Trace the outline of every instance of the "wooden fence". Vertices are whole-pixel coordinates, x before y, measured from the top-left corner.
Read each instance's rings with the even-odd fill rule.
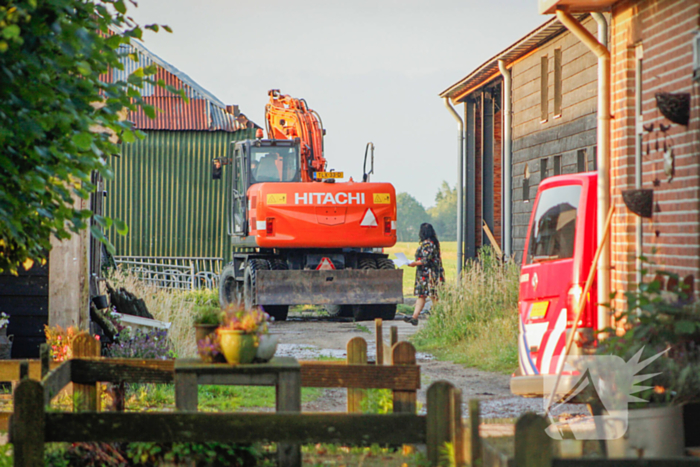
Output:
[[[393,444],[426,444],[431,465],[437,465],[444,442],[452,442],[462,453],[461,428],[459,394],[450,383],[439,381],[429,387],[427,399],[427,416],[410,413],[396,413],[383,415],[351,413],[347,414],[245,413],[227,414],[215,413],[151,412],[139,413],[80,411],[86,408],[82,405],[75,405],[75,413],[45,411],[52,397],[70,383],[94,387],[97,382],[128,383],[161,382],[172,381],[172,373],[163,367],[164,361],[151,361],[124,359],[75,358],[65,362],[47,374],[41,382],[27,378],[20,381],[14,393],[14,410],[10,425],[10,441],[14,444],[15,466],[36,467],[43,465],[44,445],[48,442],[204,442],[211,441],[244,443],[249,442],[272,442],[292,444],[303,444],[324,442],[348,445]]]

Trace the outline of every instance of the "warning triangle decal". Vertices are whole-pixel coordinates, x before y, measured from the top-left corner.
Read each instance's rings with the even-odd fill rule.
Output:
[[[321,261],[316,269],[319,270],[334,270],[336,269],[332,262],[328,257],[324,257]]]
[[[362,220],[360,224],[360,226],[369,227],[377,227],[377,221],[376,217],[370,208],[368,208],[364,215]]]

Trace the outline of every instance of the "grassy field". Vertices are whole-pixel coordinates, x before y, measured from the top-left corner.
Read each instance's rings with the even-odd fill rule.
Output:
[[[452,280],[456,277],[457,255],[456,250],[457,242],[441,242],[441,254],[447,282]],[[389,254],[391,259],[396,259],[395,254],[400,252],[405,254],[409,260],[413,260],[419,244],[418,242],[399,242],[393,247],[384,249],[385,253]],[[412,296],[415,277],[415,268],[404,266],[400,269],[404,270],[403,283],[403,290],[405,295]]]

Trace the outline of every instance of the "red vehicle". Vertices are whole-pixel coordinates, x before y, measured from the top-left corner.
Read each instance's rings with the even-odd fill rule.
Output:
[[[567,335],[573,324],[575,309],[585,284],[596,251],[597,176],[595,172],[550,177],[541,182],[531,216],[522,263],[519,297],[519,371],[511,378],[511,390],[514,394],[527,395],[542,395],[544,378],[555,377],[560,356],[563,352]],[[592,341],[598,325],[596,309],[597,301],[595,282],[586,300],[577,331],[578,336],[570,353],[581,352],[581,345],[588,341]]]

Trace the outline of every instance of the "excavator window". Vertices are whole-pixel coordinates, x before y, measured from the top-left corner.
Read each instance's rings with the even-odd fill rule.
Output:
[[[255,147],[251,149],[251,156],[250,160],[251,168],[251,184],[265,182],[286,182],[299,181],[299,176],[298,157],[296,148],[292,147]]]

